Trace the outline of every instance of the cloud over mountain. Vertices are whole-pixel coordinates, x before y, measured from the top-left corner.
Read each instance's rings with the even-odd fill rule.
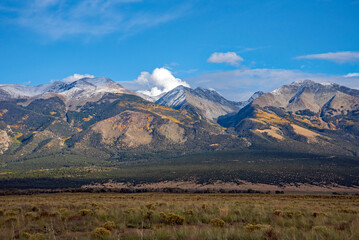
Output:
[[[72,75],[67,77],[62,80],[63,81],[68,83],[76,81],[83,78],[93,78],[96,76],[88,74],[83,74],[85,75],[75,73],[75,74]]]
[[[168,69],[164,68],[157,68],[153,70],[152,74],[148,72],[142,72],[139,77],[135,80],[135,83],[139,85],[140,90],[137,92],[151,96],[157,96],[165,92],[167,92],[175,88],[176,87],[181,85],[186,87],[190,87],[188,83],[178,78],[174,77],[170,71]]]

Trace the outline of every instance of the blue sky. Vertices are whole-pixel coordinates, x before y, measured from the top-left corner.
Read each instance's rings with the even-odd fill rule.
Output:
[[[0,0],[0,84],[18,83],[35,85],[63,79],[76,73],[108,77],[133,90],[151,91],[156,87],[159,91],[163,91],[174,83],[183,83],[195,87],[200,86],[217,90],[226,97],[235,100],[245,99],[256,90],[270,91],[282,85],[296,80],[311,79],[318,81],[331,81],[359,89],[359,0],[268,0],[264,1],[242,0],[192,0],[84,0],[80,1],[54,0]],[[153,71],[166,69],[169,71]]]

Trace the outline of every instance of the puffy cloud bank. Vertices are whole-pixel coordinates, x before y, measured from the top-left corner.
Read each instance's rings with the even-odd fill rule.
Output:
[[[190,87],[188,83],[178,78],[174,77],[170,71],[168,69],[164,68],[157,68],[153,70],[152,74],[148,72],[142,72],[139,77],[134,81],[141,86],[138,87],[143,89],[138,91],[138,92],[153,97],[157,96],[161,94],[169,91],[177,87],[178,86],[182,85],[186,87]]]

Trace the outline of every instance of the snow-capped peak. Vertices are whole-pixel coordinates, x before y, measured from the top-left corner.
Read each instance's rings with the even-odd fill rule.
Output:
[[[174,107],[174,108],[179,107],[185,103],[186,99],[186,91],[191,90],[191,89],[181,85],[177,87],[163,95],[156,103],[162,105]]]
[[[102,92],[123,93],[127,91],[126,89],[119,84],[108,78],[101,77],[97,78],[90,78],[86,77],[72,82],[57,81],[46,84],[36,86],[32,86],[16,84],[0,85],[0,90],[7,94],[12,98],[26,98],[33,97],[47,93],[58,93],[62,95],[70,97],[76,92],[85,92],[89,94],[97,93]]]

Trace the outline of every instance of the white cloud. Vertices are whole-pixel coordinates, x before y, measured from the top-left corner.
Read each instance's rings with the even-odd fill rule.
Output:
[[[314,59],[325,60],[342,63],[349,62],[359,61],[359,52],[349,51],[343,51],[341,52],[332,52],[319,54],[315,54],[302,56],[296,57],[296,59]]]
[[[141,4],[142,0],[81,0],[77,1],[55,0],[30,0],[26,1],[16,1],[14,5],[11,0],[0,3],[0,13],[5,12],[11,12],[4,22],[27,28],[56,40],[57,39],[72,35],[77,35],[98,36],[107,34],[116,33],[121,36],[130,35],[140,31],[174,19],[185,14],[188,7],[186,4],[178,4],[174,9],[166,9],[162,5],[155,2],[149,4],[154,5],[150,8],[143,8]]]
[[[152,73],[146,72],[142,72],[138,78],[134,81],[134,85],[138,86],[132,86],[132,89],[137,88],[138,92],[148,95],[153,97],[169,91],[175,88],[180,85],[182,85],[186,87],[190,87],[188,83],[178,78],[174,77],[168,69],[164,68],[156,68]]]
[[[215,52],[209,57],[207,61],[211,63],[227,63],[233,65],[238,65],[240,64],[238,63],[243,61],[243,58],[235,53],[236,52],[229,52],[223,53],[219,52]]]
[[[345,77],[349,78],[354,77],[359,77],[359,73],[349,73],[344,76]]]
[[[93,78],[96,76],[88,74],[83,74],[85,75],[74,73],[76,74],[67,77],[62,80],[63,81],[69,83],[76,81],[83,78]]]
[[[272,91],[281,86],[296,81],[308,79],[318,82],[334,82],[352,88],[359,89],[359,77],[354,77],[348,78],[338,75],[318,74],[308,73],[297,70],[275,69],[241,69],[243,70],[224,71],[208,74],[204,74],[189,78],[183,79],[194,87],[214,88],[225,97],[231,100],[239,101],[248,99],[251,94],[256,91],[263,91],[265,92]]]

